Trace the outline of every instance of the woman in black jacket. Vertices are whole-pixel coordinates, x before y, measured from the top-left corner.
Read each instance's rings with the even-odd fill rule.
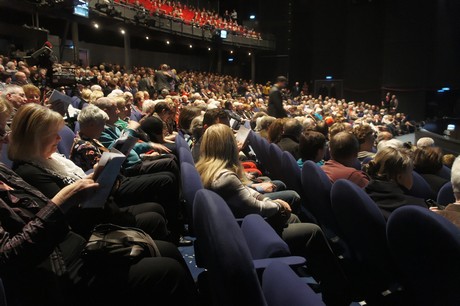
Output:
[[[98,186],[90,177],[81,179],[61,189],[50,199],[46,197],[35,188],[25,182],[15,173],[0,163],[0,275],[4,284],[9,305],[117,305],[140,304],[148,301],[156,305],[183,305],[190,302],[194,304],[196,293],[192,278],[183,259],[175,246],[164,241],[156,241],[162,257],[145,257],[136,262],[117,265],[101,263],[96,266],[87,264],[81,257],[81,253],[87,241],[72,231],[67,220],[67,214],[83,200],[89,197]],[[5,139],[5,124],[12,108],[5,100],[0,99],[0,148]]]
[[[388,219],[389,215],[396,209],[402,206],[409,205],[414,205],[427,207],[423,199],[410,196],[404,193],[411,188],[413,184],[413,178],[412,174],[413,168],[413,162],[409,151],[404,149],[398,149],[387,147],[377,153],[372,161],[368,163],[365,170],[372,179],[364,189],[379,207],[385,219]]]

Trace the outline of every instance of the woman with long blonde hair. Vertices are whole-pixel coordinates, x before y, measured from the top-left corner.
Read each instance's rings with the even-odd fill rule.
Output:
[[[249,182],[244,173],[243,168],[238,158],[238,147],[232,131],[229,127],[223,124],[216,124],[209,127],[204,134],[200,149],[200,159],[196,166],[199,173],[202,179],[204,187],[215,191],[225,199],[237,217],[243,217],[248,214],[252,213],[256,213],[266,217],[270,217],[280,213],[291,213],[291,206],[285,201],[281,199],[271,199],[268,194],[263,195],[253,189],[245,185]],[[289,218],[294,222],[298,222],[298,218],[293,215]]]
[[[300,223],[298,217],[291,213],[291,207],[286,201],[276,197],[278,193],[268,194],[262,194],[245,185],[246,178],[238,158],[238,147],[232,130],[224,124],[215,124],[207,128],[203,136],[200,149],[200,159],[196,166],[205,188],[213,190],[224,199],[236,217],[243,217],[249,214],[258,214],[267,218],[267,222],[273,226],[290,247],[292,254],[306,257],[314,274],[321,282],[324,302],[336,305],[350,303],[346,279],[320,228],[316,224]]]

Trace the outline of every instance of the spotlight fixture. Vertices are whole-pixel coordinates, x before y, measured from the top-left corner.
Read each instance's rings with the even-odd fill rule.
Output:
[[[123,34],[125,34],[125,30],[123,29],[120,30],[121,34],[125,35]]]
[[[208,47],[208,51],[211,51],[211,49],[212,48]]]
[[[251,56],[253,54],[250,52],[248,52],[248,55]]]
[[[193,48],[193,47],[190,43],[189,48]]]
[[[94,28],[98,29],[99,27],[100,26],[96,23],[93,24]]]
[[[149,36],[146,36],[145,39],[148,40],[149,40]]]
[[[168,45],[171,43],[169,42],[171,41],[167,40],[166,43]]]
[[[231,49],[230,54],[233,54],[233,50],[232,51]]]

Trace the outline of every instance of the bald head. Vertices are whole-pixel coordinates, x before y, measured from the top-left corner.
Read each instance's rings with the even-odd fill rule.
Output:
[[[292,119],[287,119],[283,127],[284,131],[284,135],[287,135],[292,136],[298,139],[299,138],[301,133],[302,133],[302,125],[297,119],[291,118]]]
[[[359,150],[359,143],[356,137],[351,133],[343,131],[338,133],[331,138],[330,145],[331,155],[332,159],[342,164],[348,166],[352,166],[353,162],[357,157],[357,154]]]

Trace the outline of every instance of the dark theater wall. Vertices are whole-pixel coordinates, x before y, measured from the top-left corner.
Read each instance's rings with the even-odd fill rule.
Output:
[[[301,0],[292,2],[292,33],[288,59],[273,59],[271,66],[276,67],[287,65],[290,81],[310,81],[312,86],[314,80],[323,79],[328,75],[344,80],[344,95],[347,100],[364,101],[376,104],[380,102],[386,92],[390,91],[398,96],[400,104],[400,111],[409,113],[416,119],[425,119],[428,98],[445,107],[447,115],[453,113],[451,106],[459,102],[460,76],[460,18],[456,17],[460,9],[460,0],[430,0],[426,1],[408,0],[403,1],[395,0]],[[435,95],[438,89],[446,86],[452,90],[443,96]],[[287,43],[286,31],[283,35],[278,33],[280,43]],[[276,25],[275,20],[270,23]]]

